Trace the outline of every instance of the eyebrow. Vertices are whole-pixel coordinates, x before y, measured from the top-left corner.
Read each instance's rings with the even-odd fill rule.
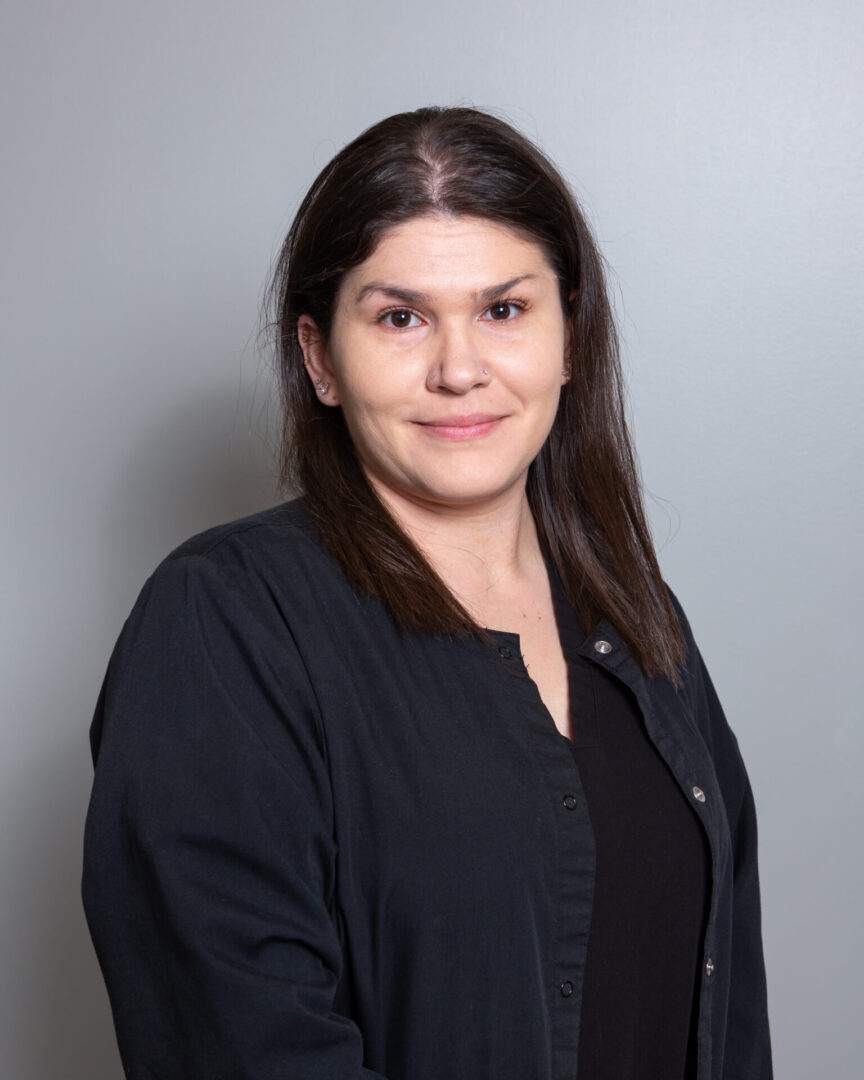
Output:
[[[424,293],[380,282],[370,282],[359,289],[355,297],[355,303],[359,304],[370,293],[378,291],[389,297],[408,303],[421,304],[429,302],[429,297]],[[531,279],[535,279],[537,275],[533,273],[527,273],[489,287],[474,294],[474,301],[490,303],[502,294],[507,292],[520,282]]]

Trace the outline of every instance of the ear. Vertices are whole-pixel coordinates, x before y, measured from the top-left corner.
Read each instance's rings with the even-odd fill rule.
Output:
[[[298,342],[303,354],[305,368],[319,399],[323,404],[334,406],[339,404],[336,380],[328,354],[326,346],[314,320],[308,314],[303,314],[298,318],[297,329]]]

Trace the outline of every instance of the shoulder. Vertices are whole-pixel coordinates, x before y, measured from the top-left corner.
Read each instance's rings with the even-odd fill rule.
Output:
[[[317,730],[316,708],[303,653],[318,640],[309,629],[321,604],[308,596],[310,580],[325,580],[329,574],[338,590],[339,575],[302,504],[291,502],[199,532],[176,547],[158,564],[143,585],[117,639],[109,661],[91,733],[94,758],[105,728],[126,739],[137,728],[152,741],[162,733],[169,742],[181,731],[198,724],[203,730],[233,710],[239,721],[234,734],[251,725],[267,744],[275,747],[284,736],[284,717],[308,716],[309,731]],[[227,739],[227,720],[221,733]]]
[[[353,592],[301,500],[294,500],[213,527],[193,535],[169,552],[146,579],[121,634],[127,646],[135,646],[144,637],[161,641],[163,650],[172,638],[185,641],[213,636],[217,627],[224,627],[224,645],[250,640],[270,644],[271,651],[297,647],[301,653],[338,634],[340,626],[356,622],[363,601]]]
[[[691,648],[695,645],[693,637],[692,629],[683,607],[679,599],[672,589],[668,582],[664,580],[664,585],[675,613],[687,647],[687,654],[689,658]]]
[[[144,619],[158,631],[160,623],[199,620],[205,609],[214,604],[221,607],[231,606],[235,599],[252,598],[263,581],[272,576],[274,566],[285,565],[292,561],[291,553],[306,546],[321,557],[314,526],[298,499],[208,528],[189,537],[164,556],[145,580],[124,627],[124,635],[128,636],[131,628]]]
[[[320,547],[317,531],[301,500],[295,499],[228,522],[216,525],[193,535],[169,552],[158,566],[157,570],[177,560],[192,557],[208,558],[217,561],[240,549],[249,552],[259,551],[262,556],[275,545],[281,547],[309,544]]]
[[[220,583],[228,597],[245,598],[253,604],[265,598],[286,598],[295,592],[300,596],[317,581],[336,591],[344,587],[341,572],[323,542],[311,517],[298,498],[212,527],[191,536],[168,553],[153,571],[142,589],[141,598],[154,591],[172,595],[172,586],[182,581],[189,587]]]
[[[696,641],[692,627],[682,604],[667,582],[664,582],[684,640],[685,648],[685,654],[683,662],[679,667],[679,675],[682,681],[682,689],[685,694],[691,697],[701,691],[702,684],[708,675],[704,660]]]

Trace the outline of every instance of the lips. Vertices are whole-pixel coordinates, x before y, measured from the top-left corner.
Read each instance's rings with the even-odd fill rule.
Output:
[[[457,427],[470,427],[492,422],[504,418],[498,414],[476,413],[464,415],[450,415],[426,421],[417,421],[424,426]]]
[[[455,440],[462,440],[480,437],[489,433],[498,427],[500,423],[505,417],[498,414],[480,413],[444,416],[432,420],[416,422],[430,435],[441,438]]]

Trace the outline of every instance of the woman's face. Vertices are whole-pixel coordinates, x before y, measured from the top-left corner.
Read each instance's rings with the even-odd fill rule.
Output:
[[[357,454],[370,480],[388,504],[410,502],[454,507],[481,506],[512,497],[521,498],[529,465],[545,442],[556,413],[563,375],[566,332],[557,279],[542,248],[504,226],[473,217],[434,215],[414,218],[387,231],[371,256],[346,274],[339,289],[329,342],[315,344],[316,325],[304,315],[297,326],[310,374],[325,404],[342,409]]]

